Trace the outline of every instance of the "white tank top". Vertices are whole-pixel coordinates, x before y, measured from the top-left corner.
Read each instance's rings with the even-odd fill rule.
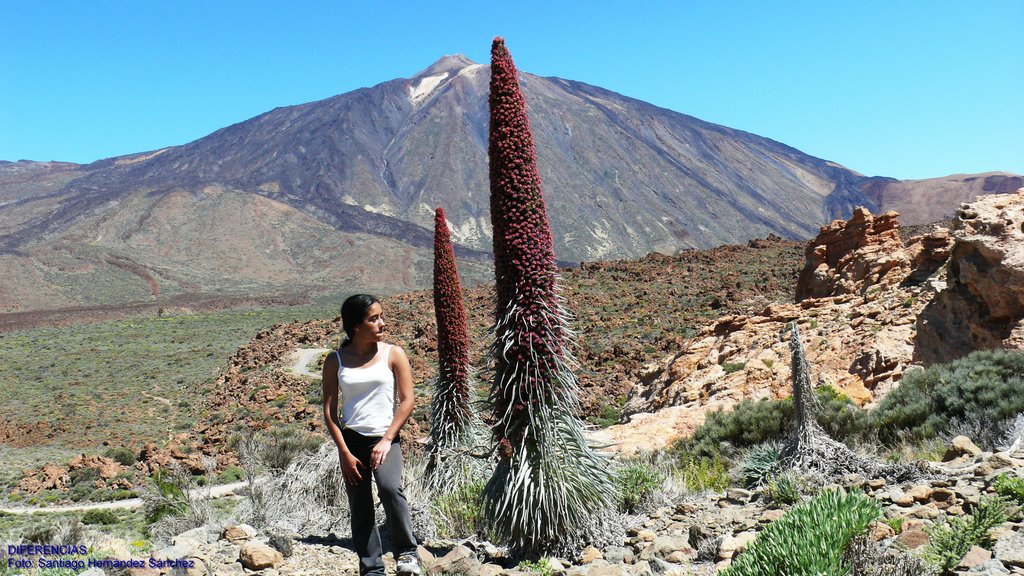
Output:
[[[343,426],[365,436],[380,437],[384,435],[392,422],[396,407],[395,396],[395,379],[388,362],[391,344],[382,344],[376,361],[364,368],[346,368],[341,361],[340,352],[336,352],[339,364],[338,375],[339,390],[341,397],[341,421]]]

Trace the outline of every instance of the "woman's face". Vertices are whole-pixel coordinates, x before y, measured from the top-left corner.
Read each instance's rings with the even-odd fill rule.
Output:
[[[355,329],[355,333],[371,341],[382,341],[385,331],[385,322],[381,306],[379,302],[374,302],[368,310],[366,316],[361,324],[357,325]]]

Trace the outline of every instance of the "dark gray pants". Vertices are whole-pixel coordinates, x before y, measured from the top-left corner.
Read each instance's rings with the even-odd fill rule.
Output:
[[[349,451],[364,464],[365,468],[361,469],[362,481],[356,486],[345,484],[351,511],[351,527],[353,543],[360,560],[359,575],[381,575],[385,573],[382,555],[382,546],[374,511],[371,482],[370,453],[374,446],[380,441],[380,437],[367,437],[345,428],[343,436]],[[383,463],[371,476],[377,481],[378,495],[384,508],[396,560],[399,553],[416,550],[417,542],[413,534],[408,503],[401,486],[402,466],[401,443],[397,438]]]

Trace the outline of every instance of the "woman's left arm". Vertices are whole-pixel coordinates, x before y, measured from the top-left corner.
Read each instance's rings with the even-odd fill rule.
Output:
[[[371,450],[371,465],[375,469],[381,465],[389,452],[393,441],[397,438],[402,427],[411,416],[415,403],[410,363],[406,354],[402,348],[394,345],[390,352],[388,361],[394,375],[398,399],[396,410],[391,423],[380,442]]]

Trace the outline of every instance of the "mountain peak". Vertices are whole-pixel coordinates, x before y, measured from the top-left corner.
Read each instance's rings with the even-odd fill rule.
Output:
[[[465,68],[477,64],[462,54],[455,54],[453,55],[445,55],[443,56],[426,69],[416,74],[413,78],[436,75],[446,73],[454,73]]]

